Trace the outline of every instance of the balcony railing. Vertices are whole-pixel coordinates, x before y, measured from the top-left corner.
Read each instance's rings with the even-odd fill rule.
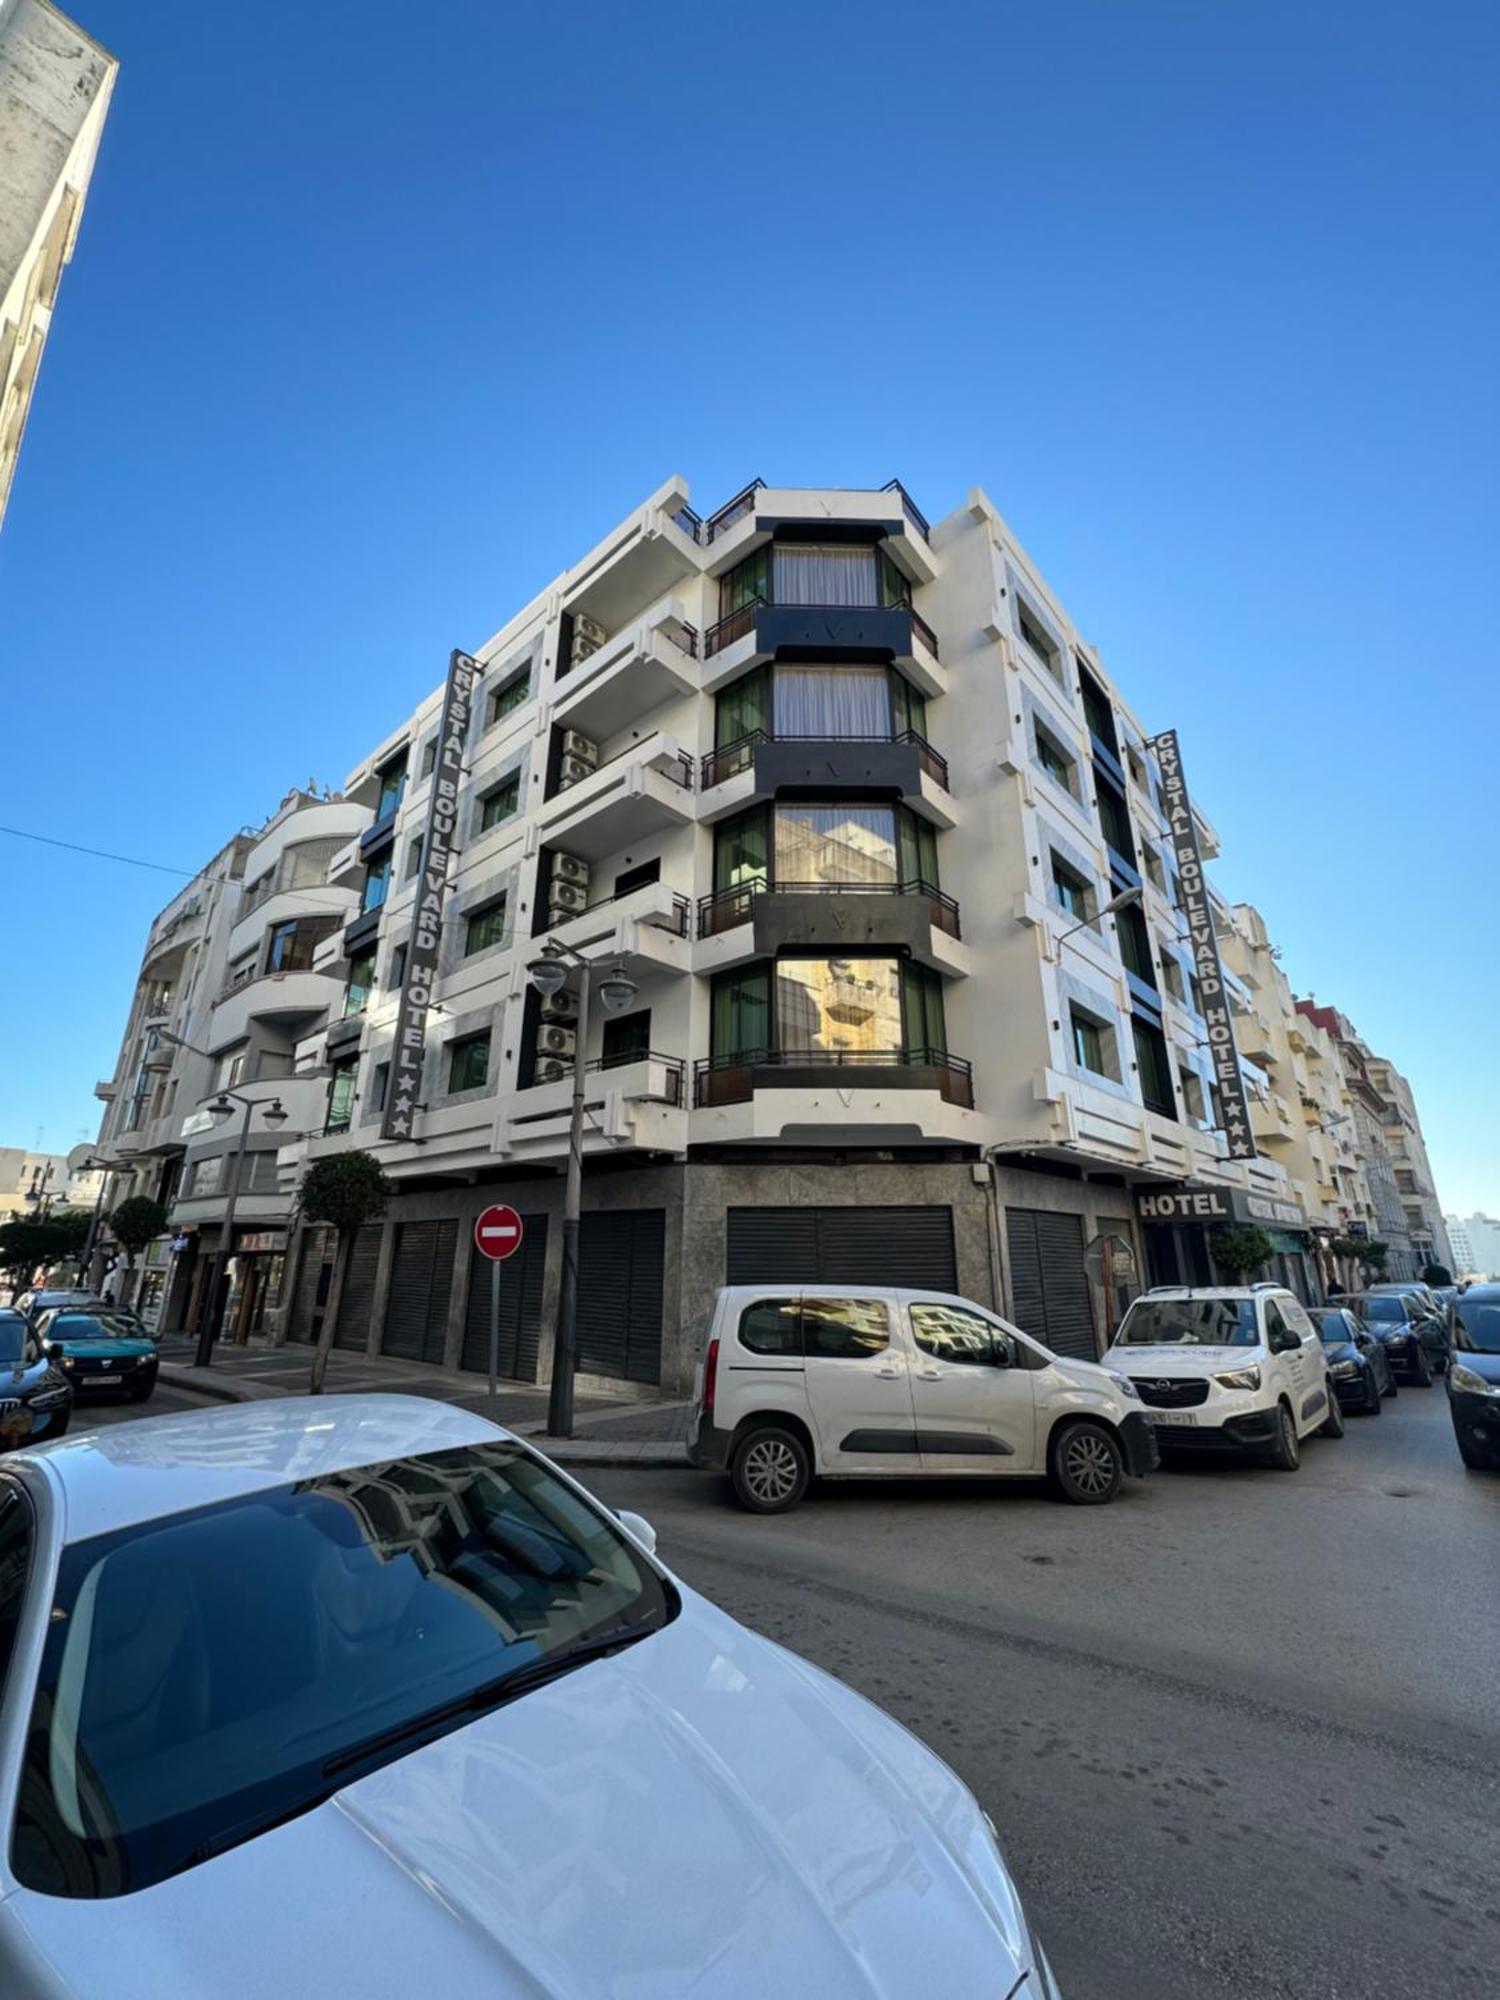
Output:
[[[673,893],[670,913],[653,912],[643,920],[673,935],[687,937],[689,933],[690,903],[686,896]],[[565,920],[571,924],[611,905],[638,895],[643,888],[656,885],[636,884],[635,886],[597,899]],[[550,928],[557,929],[565,928],[565,924],[560,923]]]
[[[690,792],[694,784],[694,762],[687,752],[679,751],[658,753],[659,761],[653,760],[649,766]],[[616,762],[639,752],[641,748],[641,742],[631,742],[600,762],[584,776],[576,779],[570,784],[560,784],[547,802],[567,796],[569,792],[586,783]]]
[[[930,543],[930,529],[927,520],[898,479],[893,479],[879,490],[897,494],[901,501],[903,511],[916,528],[924,541]]]
[[[919,880],[900,882],[801,882],[764,880],[737,885],[700,899],[698,914],[698,937],[711,937],[752,919],[754,897],[768,894],[861,896],[865,895],[920,896],[926,900],[933,924],[955,939],[961,938],[958,903],[932,885]]]
[[[757,595],[710,627],[703,636],[703,657],[708,660],[753,631],[757,611],[770,607],[773,601]],[[914,636],[919,637],[935,659],[940,657],[936,635],[907,599],[890,605],[821,605],[775,600],[776,608],[812,613],[902,610],[909,615]]]
[[[757,478],[702,524],[701,539],[704,546],[709,545],[752,510],[756,493],[765,487],[764,480]]]
[[[909,743],[917,747],[921,767],[932,779],[946,790],[949,784],[948,763],[917,731],[909,730],[881,737],[845,735],[830,731],[814,735],[793,735],[757,729],[709,753],[702,759],[700,785],[705,791],[749,768],[757,745],[772,743],[848,743],[852,744]]]
[[[896,1050],[755,1050],[699,1060],[694,1067],[694,1106],[701,1109],[749,1101],[754,1095],[756,1070],[773,1069],[786,1073],[780,1087],[800,1087],[809,1075],[830,1070],[847,1071],[900,1068],[936,1070],[938,1090],[945,1101],[973,1109],[972,1065],[945,1050],[918,1046]]]
[[[635,1101],[652,1101],[677,1106],[683,1103],[685,1066],[682,1059],[653,1051],[623,1051],[612,1055],[595,1058],[586,1062],[584,1071],[591,1075],[648,1064],[658,1065],[664,1074],[661,1091],[635,1093]],[[546,1088],[547,1080],[534,1077],[529,1084],[522,1085],[521,1089]],[[567,1074],[572,1075],[572,1062],[566,1062]],[[566,1079],[554,1079],[554,1085]]]

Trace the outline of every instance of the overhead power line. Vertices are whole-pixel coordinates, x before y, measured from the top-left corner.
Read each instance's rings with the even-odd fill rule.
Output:
[[[0,833],[96,858],[171,874],[190,879],[197,872],[66,841],[27,830],[0,825]]]

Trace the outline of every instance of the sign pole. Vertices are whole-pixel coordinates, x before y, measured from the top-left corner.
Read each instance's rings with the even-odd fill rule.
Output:
[[[491,1298],[489,1352],[489,1395],[491,1406],[495,1404],[497,1396],[499,1346],[499,1325],[501,1278],[501,1260],[495,1258],[491,1263]]]

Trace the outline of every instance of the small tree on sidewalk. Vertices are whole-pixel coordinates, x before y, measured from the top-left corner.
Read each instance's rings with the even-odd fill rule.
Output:
[[[334,1272],[312,1365],[308,1393],[321,1394],[336,1327],[343,1289],[356,1238],[361,1227],[382,1217],[391,1186],[377,1160],[368,1152],[355,1150],[313,1162],[303,1181],[298,1201],[303,1222],[332,1226],[336,1237]]]
[[[107,1217],[112,1234],[124,1252],[128,1271],[133,1272],[137,1256],[146,1249],[153,1240],[164,1232],[168,1225],[168,1210],[160,1203],[145,1196],[134,1196],[119,1204]]]
[[[1440,1262],[1432,1261],[1425,1265],[1421,1274],[1423,1281],[1431,1286],[1442,1287],[1452,1285],[1453,1279],[1451,1271]]]
[[[1254,1225],[1226,1225],[1214,1228],[1210,1234],[1210,1249],[1214,1265],[1228,1284],[1241,1284],[1267,1264],[1274,1248],[1264,1230]]]

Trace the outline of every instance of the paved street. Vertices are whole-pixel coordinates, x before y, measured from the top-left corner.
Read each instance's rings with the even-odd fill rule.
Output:
[[[1462,1471],[1440,1391],[1405,1390],[1378,1420],[1352,1420],[1343,1443],[1313,1442],[1295,1477],[1230,1466],[1164,1472],[1105,1511],[1065,1509],[1039,1492],[975,1484],[824,1488],[795,1516],[759,1522],[730,1508],[717,1481],[677,1472],[601,1470],[581,1475],[607,1500],[640,1509],[657,1525],[664,1559],[737,1616],[825,1665],[896,1713],[958,1768],[994,1817],[1069,2000],[1292,2000],[1419,2000],[1494,1994],[1500,1932],[1500,1481]],[[89,1405],[79,1423],[116,1422],[187,1405],[189,1398],[162,1390],[149,1406]]]

